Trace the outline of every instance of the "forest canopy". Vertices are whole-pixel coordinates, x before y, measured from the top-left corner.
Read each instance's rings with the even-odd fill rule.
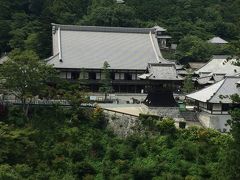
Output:
[[[219,36],[232,43],[234,48],[238,43],[240,35],[240,1],[236,0],[223,1],[219,0],[204,1],[200,0],[135,0],[125,0],[125,4],[118,4],[113,0],[20,0],[0,0],[0,55],[17,48],[23,50],[34,50],[42,58],[48,58],[51,54],[51,23],[72,24],[108,26],[152,27],[157,24],[168,29],[169,34],[173,37],[173,43],[178,43],[185,38],[191,36],[201,39],[200,44],[213,36]]]

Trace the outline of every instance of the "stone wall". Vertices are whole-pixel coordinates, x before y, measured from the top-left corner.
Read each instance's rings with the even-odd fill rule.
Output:
[[[127,115],[123,115],[119,113],[107,112],[105,113],[107,120],[108,118],[108,128],[111,129],[114,133],[115,134],[121,137],[126,137],[132,134],[137,131],[139,131],[140,123],[139,119],[136,117],[131,116]]]

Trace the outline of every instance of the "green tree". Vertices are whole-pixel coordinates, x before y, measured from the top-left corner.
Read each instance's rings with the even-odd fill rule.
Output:
[[[240,179],[240,150],[239,152],[240,146],[240,108],[236,108],[231,111],[230,110],[231,118],[229,121],[228,119],[228,124],[230,127],[230,134],[232,135],[232,139],[228,142],[228,146],[224,148],[224,149],[221,160],[219,164],[218,170],[220,173],[220,175],[225,175],[223,176],[227,178],[225,179]],[[239,104],[240,102],[240,98],[239,94],[234,94],[230,96],[234,104]]]
[[[131,27],[137,26],[138,22],[136,18],[134,13],[134,9],[131,8],[127,6],[120,4],[122,5],[115,5],[107,7],[97,7],[93,9],[92,10],[87,16],[83,17],[83,20],[79,23],[85,25],[106,26],[124,27],[133,26]]]
[[[89,85],[88,81],[86,77],[87,77],[87,73],[85,69],[83,67],[80,72],[79,80],[80,86],[80,90],[83,91],[88,91],[89,89]]]
[[[229,124],[231,128],[230,132],[232,136],[233,139],[229,142],[227,147],[225,149],[224,147],[224,152],[223,152],[221,161],[218,169],[220,173],[220,176],[224,175],[225,178],[230,180],[233,179],[240,179],[240,150],[239,152],[240,146],[240,109],[238,108],[232,111],[231,112],[231,120],[229,120],[228,124]]]
[[[194,84],[192,80],[192,76],[191,75],[187,75],[185,79],[184,78],[183,87],[183,92],[186,93],[191,93],[194,89]]]
[[[47,83],[56,78],[56,74],[54,69],[43,61],[39,60],[38,56],[32,51],[27,51],[19,52],[21,51],[16,51],[11,54],[9,59],[3,63],[2,67],[0,68],[1,82],[2,87],[10,94],[15,95],[22,103],[22,108],[25,116],[29,115],[28,114],[29,105],[35,96],[39,95],[47,86]]]
[[[109,68],[110,66],[106,60],[103,65],[103,67],[101,79],[101,87],[99,89],[100,92],[104,93],[105,97],[105,101],[107,98],[107,94],[112,92],[112,89],[111,80]]]
[[[73,24],[83,16],[87,11],[87,9],[89,1],[83,0],[52,0],[54,1],[49,1],[48,7],[51,14],[55,20],[55,22],[60,23],[69,24]]]
[[[189,35],[187,36],[186,36],[182,39],[181,39],[177,49],[177,54],[178,58],[182,63],[186,63],[190,61],[206,61],[212,54],[212,50],[210,44],[195,36]]]

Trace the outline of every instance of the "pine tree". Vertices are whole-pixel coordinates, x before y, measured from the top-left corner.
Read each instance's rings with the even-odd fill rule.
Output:
[[[103,69],[101,79],[101,87],[99,89],[100,92],[104,93],[105,97],[105,101],[107,98],[107,94],[112,92],[112,89],[111,80],[109,68],[110,66],[106,60],[103,65]]]

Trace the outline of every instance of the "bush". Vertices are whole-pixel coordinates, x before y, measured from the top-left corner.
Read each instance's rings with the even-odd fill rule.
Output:
[[[181,122],[183,121],[179,122],[179,128],[184,129],[185,129],[186,125],[186,122]]]
[[[92,116],[92,121],[94,126],[98,128],[105,128],[107,124],[107,121],[104,114],[103,110],[101,108],[97,106],[94,110]]]
[[[140,114],[139,117],[140,122],[141,120],[142,125],[143,125],[151,129],[152,130],[154,130],[156,126],[156,123],[161,120],[161,117],[156,115],[144,114]]]
[[[175,125],[175,121],[173,119],[167,118],[166,119],[162,119],[164,120],[158,122],[156,125],[157,129],[159,130],[162,135],[164,135],[168,134],[173,135],[176,131],[177,130]]]
[[[7,120],[8,123],[13,124],[19,127],[23,127],[27,122],[27,119],[22,112],[22,110],[18,107],[9,107],[9,110]]]

